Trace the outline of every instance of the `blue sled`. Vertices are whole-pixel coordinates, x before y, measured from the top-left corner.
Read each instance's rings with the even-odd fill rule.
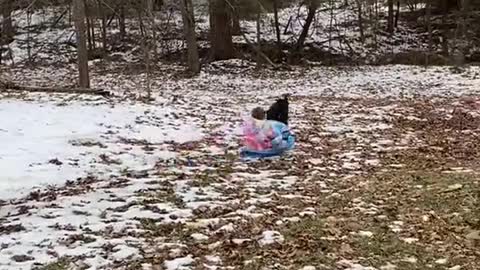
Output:
[[[293,135],[289,135],[286,139],[281,147],[273,149],[263,150],[251,150],[244,148],[241,149],[240,152],[241,157],[246,158],[253,159],[257,159],[273,157],[281,155],[287,151],[291,150],[294,148],[295,144],[295,136]]]

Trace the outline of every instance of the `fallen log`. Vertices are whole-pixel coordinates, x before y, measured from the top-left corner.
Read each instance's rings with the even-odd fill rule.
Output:
[[[105,96],[110,96],[111,94],[110,92],[102,89],[75,88],[57,87],[46,87],[28,86],[24,86],[8,83],[2,85],[3,90],[6,91],[12,90],[17,91],[38,92],[53,93],[58,93],[81,94],[96,95]]]

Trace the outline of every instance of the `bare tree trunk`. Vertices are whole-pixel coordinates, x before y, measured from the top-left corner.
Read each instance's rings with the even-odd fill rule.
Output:
[[[308,12],[306,20],[299,38],[296,45],[296,51],[300,51],[302,49],[309,32],[311,24],[312,24],[313,20],[315,17],[317,8],[317,4],[315,0],[310,0],[308,8]]]
[[[239,6],[238,1],[240,0],[232,0],[231,3],[234,7],[235,8],[231,10],[232,22],[232,35],[240,35],[241,33],[241,28],[239,15],[237,11],[238,11]]]
[[[364,27],[363,20],[363,14],[362,5],[363,5],[361,0],[356,0],[357,5],[358,9],[358,15],[357,13],[358,18],[358,22],[360,34],[360,36],[362,43],[362,45],[365,41]]]
[[[14,29],[12,20],[13,4],[13,0],[4,0],[0,2],[4,2],[3,3],[0,7],[2,11],[3,22],[2,25],[2,44],[6,44],[10,43],[13,39],[14,35]]]
[[[78,61],[79,75],[79,84],[81,88],[89,88],[90,86],[88,66],[88,54],[86,36],[86,27],[85,22],[86,18],[85,9],[85,4],[83,0],[73,0],[73,13],[75,24],[76,32]]]
[[[147,99],[151,98],[150,76],[150,47],[149,42],[147,38],[145,27],[142,16],[142,9],[146,10],[148,7],[149,2],[148,1],[144,1],[139,3],[139,5],[137,9],[137,13],[140,30],[142,39],[141,42],[144,55],[144,60],[146,76],[146,83]]]
[[[462,27],[462,37],[465,38],[467,37],[467,27],[466,27],[469,16],[470,7],[470,1],[468,0],[461,0],[461,5],[462,19],[461,23]]]
[[[104,5],[102,1],[100,0],[98,2],[98,4],[99,12],[101,17],[102,25],[102,45],[104,53],[108,52],[107,51],[107,20],[104,9]]]
[[[151,25],[152,39],[150,46],[150,48],[153,52],[154,54],[153,56],[155,60],[157,57],[157,30],[154,11],[155,11],[157,6],[162,4],[160,0],[160,2],[152,0],[144,0],[146,1],[145,6],[145,12],[149,20]]]
[[[281,39],[281,34],[279,22],[278,13],[278,0],[273,0],[273,6],[274,18],[275,28],[277,40],[277,44],[280,49],[282,44]]]
[[[448,27],[446,24],[448,13],[448,5],[447,1],[449,0],[442,0],[441,6],[442,10],[442,22],[441,20],[442,26],[442,42],[441,40],[442,46],[442,51],[443,55],[447,57],[449,56],[448,39]]]
[[[87,39],[88,49],[89,51],[93,51],[92,37],[91,34],[90,29],[91,31],[90,21],[88,17],[90,15],[88,15],[89,13],[87,3],[86,1],[83,1],[84,7],[85,16],[86,24],[86,29]]]
[[[393,34],[394,32],[394,0],[388,0],[388,16],[387,20],[388,22],[387,29],[388,33]]]
[[[89,18],[89,16],[87,16],[87,20],[91,21],[90,22],[91,30],[92,43],[93,49],[96,49],[96,44],[95,27],[95,21],[96,23],[95,19]]]
[[[432,36],[431,17],[431,1],[433,0],[427,0],[426,7],[426,20],[428,35],[428,50],[425,55],[425,65],[428,66],[429,64],[429,56],[432,51]]]
[[[397,7],[395,17],[395,28],[398,28],[398,23],[400,15],[400,1],[397,1]]]
[[[146,9],[147,13],[153,13],[154,9],[154,1],[152,0],[146,0]]]
[[[231,8],[226,2],[225,0],[210,0],[210,36],[212,47],[212,54],[213,60],[221,60],[230,59],[234,57],[234,53],[233,42],[232,37]]]
[[[194,74],[200,73],[200,62],[199,58],[197,42],[195,28],[194,13],[192,0],[181,0],[182,10],[182,16],[184,27],[184,33],[187,44],[187,54],[188,52],[187,61],[189,70]]]
[[[261,52],[261,47],[262,49],[261,42],[261,7],[259,2],[258,6],[256,22],[256,27],[257,43],[258,51]],[[257,69],[261,69],[263,65],[262,64],[262,57],[261,55],[257,53]]]
[[[31,45],[31,36],[30,32],[31,22],[32,15],[30,11],[28,9],[27,11],[27,26],[28,30],[27,35],[27,41],[26,39],[27,45],[27,51],[28,63],[31,64],[32,62]]]
[[[119,28],[120,36],[123,40],[126,36],[126,32],[125,15],[125,10],[124,3],[122,3],[121,5],[120,3],[119,14],[119,19],[118,17],[119,24]]]
[[[467,34],[467,23],[469,12],[469,0],[460,1],[461,6],[461,10],[458,15],[457,22],[457,28],[455,42],[453,57],[453,61],[454,65],[458,68],[465,64],[465,55],[467,48],[465,47],[465,43],[468,39]],[[464,42],[457,43],[456,39],[460,35],[460,40]]]
[[[374,0],[374,17],[375,15],[374,24],[374,30],[373,36],[374,34],[374,40],[375,48],[379,47],[378,46],[378,39],[377,35],[378,29],[379,17],[378,0]]]
[[[335,8],[334,4],[334,0],[329,0],[330,10],[329,30],[329,52],[331,52],[332,48],[332,40],[333,28],[334,12],[334,8]],[[329,56],[329,60],[331,61],[331,59]]]

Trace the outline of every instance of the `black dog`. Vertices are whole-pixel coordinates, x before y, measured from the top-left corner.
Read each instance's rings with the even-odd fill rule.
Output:
[[[283,98],[279,99],[271,106],[267,112],[267,120],[273,120],[281,122],[287,125],[288,125],[289,115],[288,117],[289,111],[289,102],[288,100],[289,94],[284,94]]]

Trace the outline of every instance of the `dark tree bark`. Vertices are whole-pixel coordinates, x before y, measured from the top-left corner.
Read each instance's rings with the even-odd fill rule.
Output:
[[[119,28],[120,36],[123,40],[126,36],[126,31],[125,14],[125,8],[124,3],[121,3],[119,9],[119,15],[118,19],[119,23]]]
[[[442,18],[442,42],[441,40],[442,46],[442,54],[447,57],[449,56],[448,39],[448,27],[446,24],[448,13],[448,0],[441,0]]]
[[[76,32],[78,61],[79,77],[79,84],[81,88],[89,88],[90,86],[88,66],[88,54],[86,36],[86,31],[87,31],[85,23],[86,18],[85,11],[85,4],[83,0],[73,0],[73,13],[75,25]]]
[[[429,56],[432,52],[432,36],[431,17],[431,10],[432,12],[431,4],[432,0],[427,0],[426,7],[426,22],[428,34],[428,50],[425,55],[425,65],[428,66],[429,64]]]
[[[234,52],[232,36],[232,27],[231,16],[232,12],[230,7],[225,0],[210,0],[210,36],[212,47],[212,56],[213,60],[221,60],[230,59],[234,57]]]
[[[388,21],[387,29],[388,33],[393,34],[394,32],[394,0],[388,0],[388,14],[387,23]]]
[[[2,28],[2,33],[1,37],[2,37],[1,43],[4,44],[10,43],[13,39],[15,33],[12,20],[13,4],[13,0],[3,0],[5,1],[0,1],[0,3],[2,2],[4,3],[0,6],[3,19]]]
[[[260,53],[262,48],[261,41],[261,10],[260,3],[258,6],[256,22],[256,26],[257,44],[258,50]],[[262,56],[259,54],[257,54],[257,69],[261,69],[263,65],[262,60]]]
[[[108,52],[107,51],[107,19],[105,15],[104,6],[103,2],[100,0],[98,2],[98,7],[101,18],[102,26],[102,45],[104,53]]]
[[[306,20],[299,38],[296,45],[296,50],[299,51],[303,48],[304,44],[309,32],[311,24],[312,24],[313,20],[315,17],[318,6],[316,0],[310,0],[308,4],[308,14]]]
[[[241,29],[240,20],[238,12],[239,7],[238,2],[240,0],[232,0],[231,2],[234,7],[234,11],[233,9],[231,10],[232,26],[232,35],[240,35],[241,33]]]
[[[199,58],[197,42],[195,28],[194,13],[192,0],[181,0],[182,16],[184,27],[184,33],[187,44],[187,61],[189,70],[194,74],[200,73],[200,62]]]
[[[360,0],[356,0],[357,5],[358,9],[357,8],[358,24],[360,33],[360,37],[363,44],[365,41],[364,27],[363,20],[363,16],[362,1]]]
[[[273,0],[273,4],[274,20],[276,35],[277,41],[277,45],[280,49],[282,44],[281,39],[281,35],[279,22],[278,13],[278,0]]]
[[[399,27],[398,26],[398,23],[400,15],[400,1],[397,1],[397,7],[395,17],[395,28]]]
[[[89,14],[88,6],[86,1],[82,1],[84,5],[84,9],[83,10],[85,15],[86,25],[87,40],[88,48],[89,51],[93,51],[93,44],[92,39],[91,26],[88,14]]]

